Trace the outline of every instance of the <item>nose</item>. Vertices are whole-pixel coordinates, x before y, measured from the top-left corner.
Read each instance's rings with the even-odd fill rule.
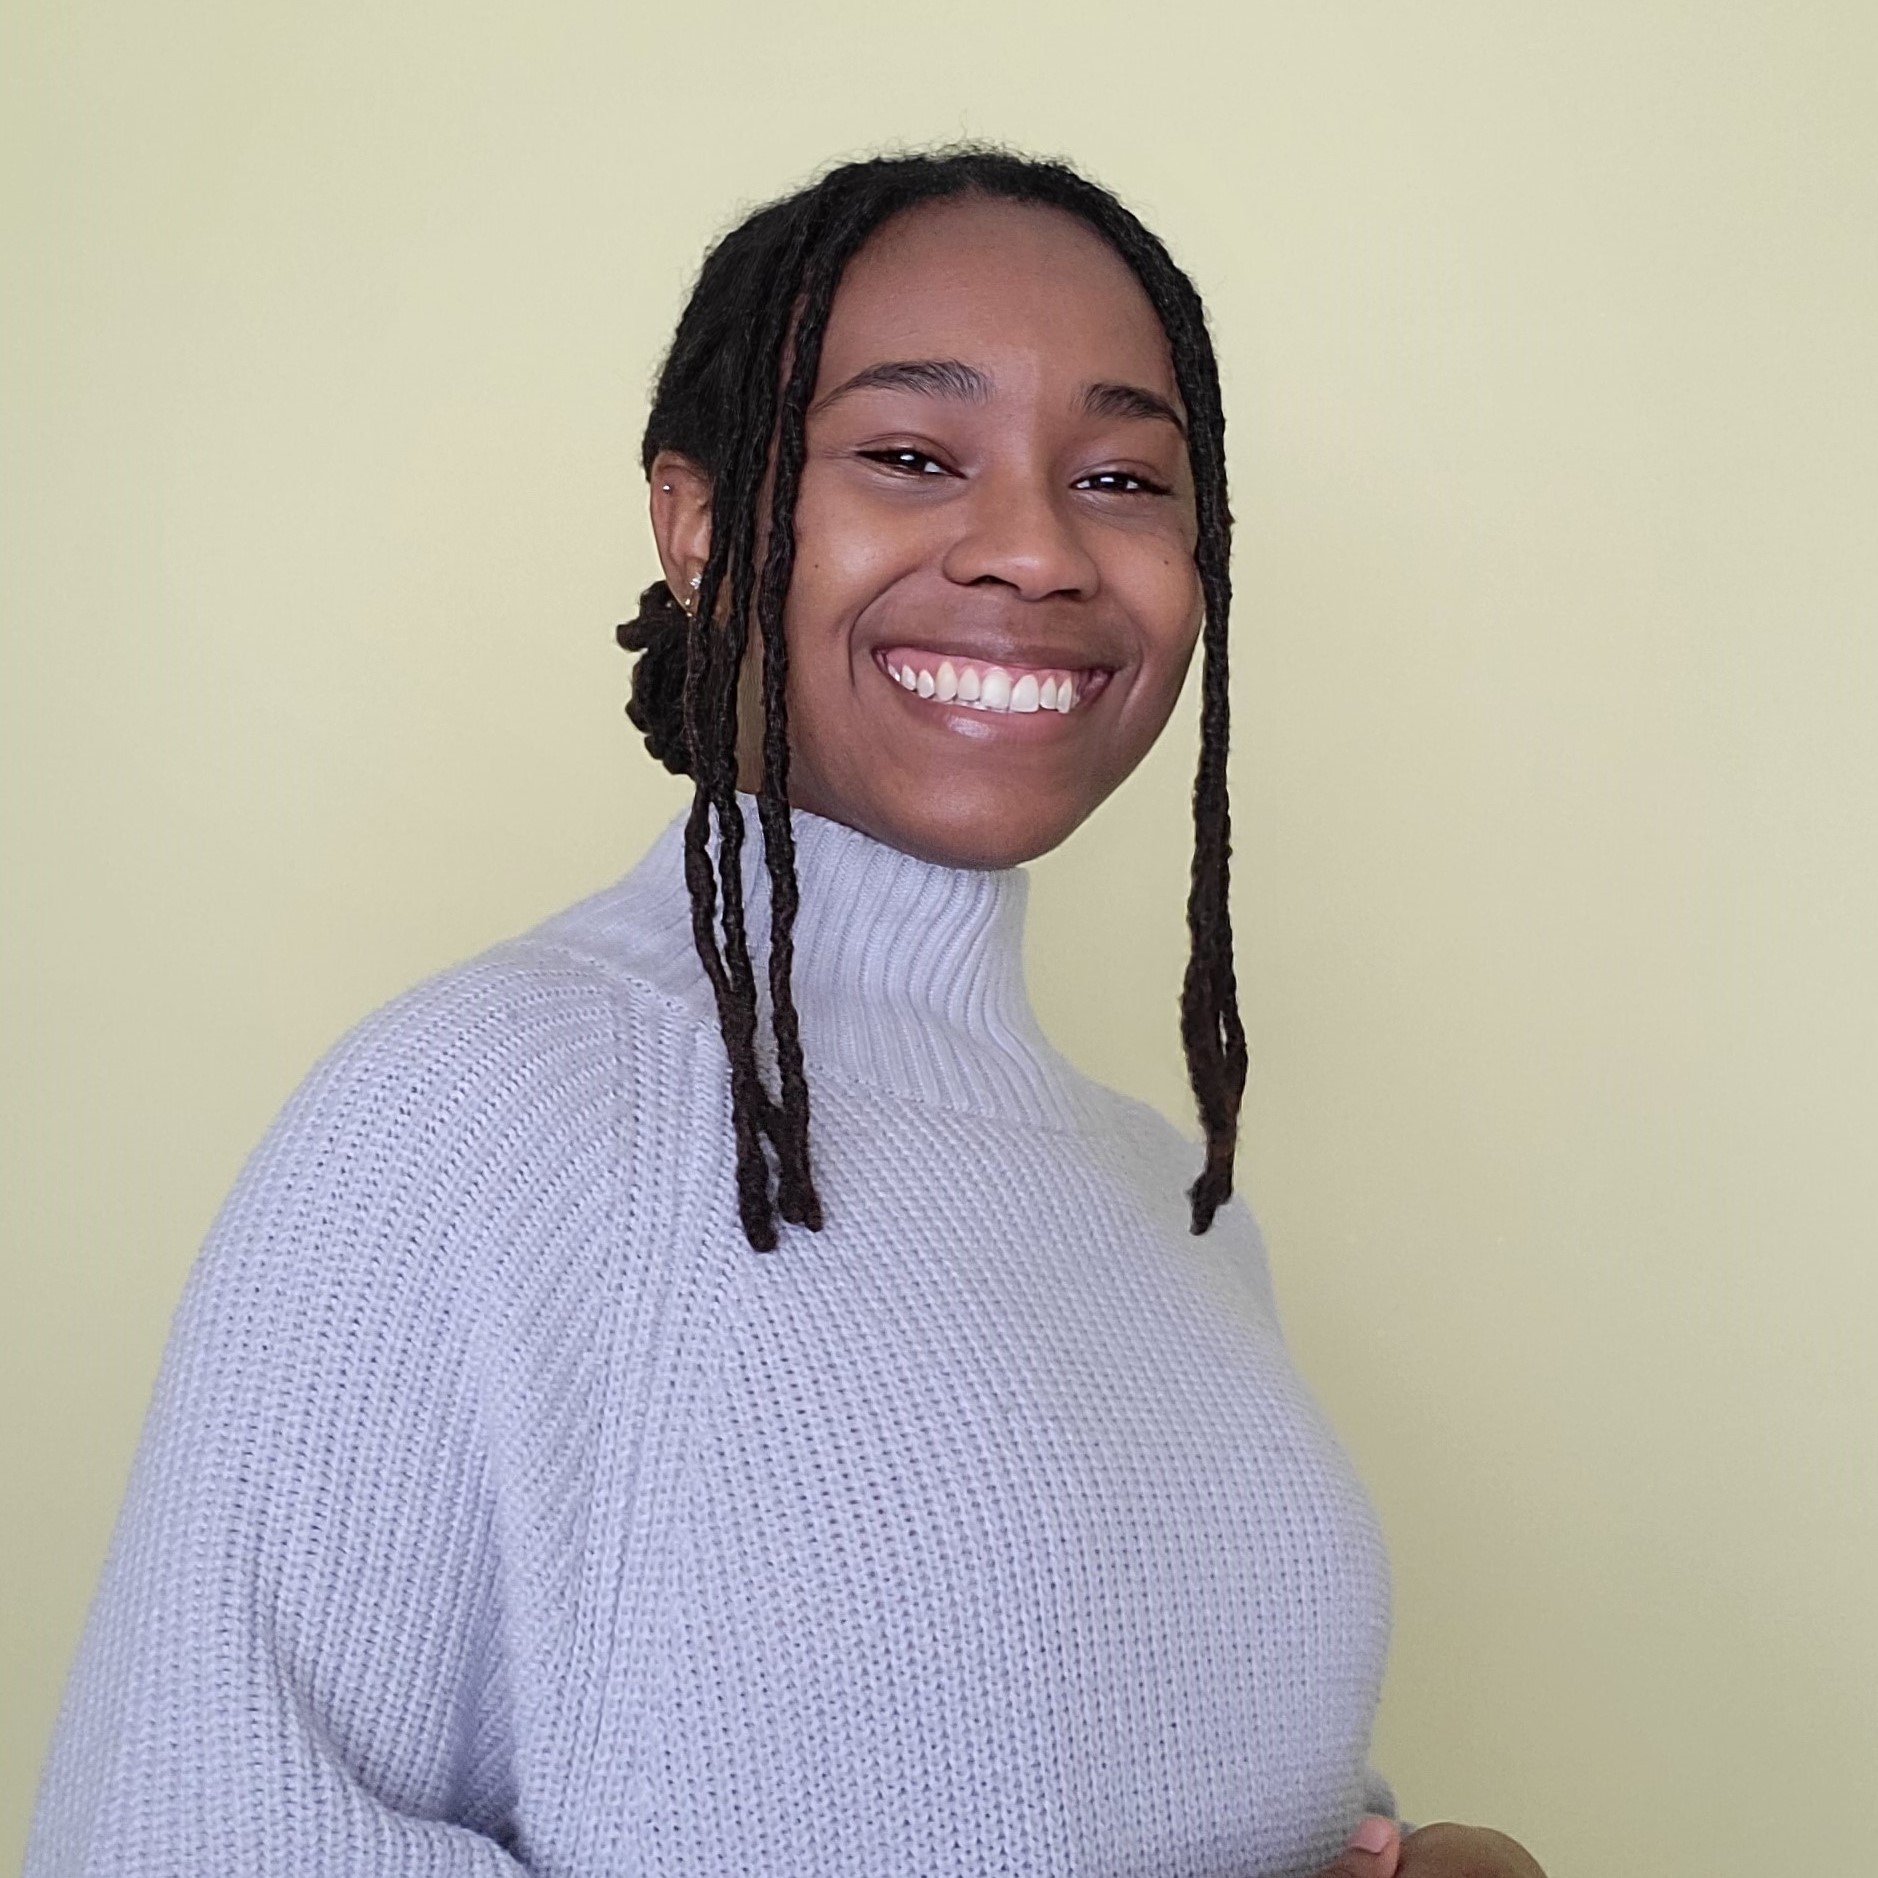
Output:
[[[1054,597],[1091,598],[1100,584],[1099,569],[1080,537],[1074,517],[1054,490],[1030,478],[986,477],[972,493],[971,499],[953,510],[965,524],[942,558],[942,571],[960,585],[1000,584],[1011,588],[1027,601]]]

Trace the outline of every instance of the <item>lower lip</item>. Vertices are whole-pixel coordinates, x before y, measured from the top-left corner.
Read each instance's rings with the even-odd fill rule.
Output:
[[[1069,712],[1041,708],[1028,712],[986,710],[967,703],[921,696],[917,690],[905,687],[888,672],[883,655],[876,653],[871,659],[882,680],[910,709],[929,721],[977,737],[1008,732],[1026,736],[1049,735],[1076,725],[1107,684],[1111,675],[1107,670],[1091,669],[1080,683],[1075,704]]]

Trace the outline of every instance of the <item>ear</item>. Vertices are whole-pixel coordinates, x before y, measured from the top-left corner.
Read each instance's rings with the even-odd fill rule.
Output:
[[[705,473],[690,459],[672,451],[660,451],[649,470],[650,517],[666,583],[681,605],[689,605],[694,596],[693,580],[701,571],[710,552],[712,485]]]

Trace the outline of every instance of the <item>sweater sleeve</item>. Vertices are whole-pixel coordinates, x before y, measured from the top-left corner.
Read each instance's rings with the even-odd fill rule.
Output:
[[[1407,1822],[1401,1819],[1397,1800],[1390,1782],[1372,1767],[1366,1769],[1363,1805],[1363,1812],[1394,1819],[1399,1823],[1404,1838],[1413,1829]]]
[[[483,1427],[487,1378],[477,1356],[476,1273],[456,1268],[457,1222],[476,1209],[479,1150],[518,1075],[499,1041],[507,1014],[460,968],[367,1019],[312,1072],[254,1153],[218,1217],[179,1303],[116,1529],[54,1734],[27,1856],[25,1878],[125,1878],[182,1873],[271,1878],[484,1878],[524,1871],[504,1847],[513,1806],[500,1679],[497,1536]]]

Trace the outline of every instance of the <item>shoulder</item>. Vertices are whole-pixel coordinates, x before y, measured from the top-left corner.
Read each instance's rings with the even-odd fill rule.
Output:
[[[279,1114],[251,1161],[246,1178],[345,1179],[352,1188],[473,1178],[476,1165],[489,1154],[560,1145],[571,1131],[595,1126],[620,1081],[619,1024],[612,989],[590,965],[523,937],[440,971],[385,1003],[349,1028],[314,1064]]]
[[[564,1271],[608,1247],[622,1196],[649,1150],[669,1154],[669,1128],[652,1124],[710,1061],[688,1015],[547,923],[428,977],[357,1021],[310,1069],[255,1147],[218,1216],[192,1282],[195,1289],[356,1292],[430,1288],[491,1305],[546,1264]]]

